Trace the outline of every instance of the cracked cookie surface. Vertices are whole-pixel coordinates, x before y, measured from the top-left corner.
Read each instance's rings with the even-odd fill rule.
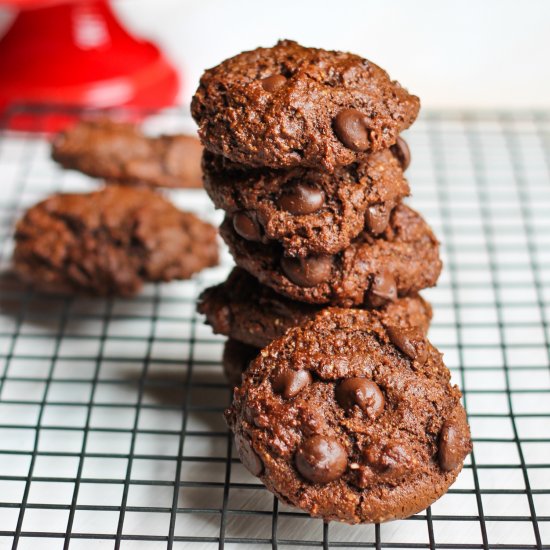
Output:
[[[366,160],[336,169],[333,173],[301,168],[286,170],[254,169],[232,163],[223,157],[205,151],[203,157],[204,187],[217,208],[224,209],[232,218],[234,227],[244,238],[263,242],[276,241],[281,243],[287,256],[306,256],[310,254],[333,254],[349,246],[350,242],[366,227],[371,234],[377,235],[383,232],[387,226],[392,209],[410,192],[399,161],[388,149],[368,156]]]
[[[278,245],[266,245],[243,239],[235,232],[231,220],[227,218],[219,229],[237,264],[257,278],[261,283],[292,299],[309,303],[337,305],[345,307],[367,303],[378,304],[380,296],[404,296],[434,285],[437,281],[442,266],[439,256],[438,242],[430,228],[420,215],[401,203],[393,211],[387,228],[379,237],[373,238],[368,232],[364,232],[352,242],[350,246],[338,254],[313,256],[305,258],[286,258]]]
[[[418,329],[394,326],[377,311],[329,308],[301,327],[294,328],[262,350],[245,372],[241,386],[235,389],[232,406],[226,411],[226,420],[234,433],[237,452],[244,466],[285,502],[298,507],[315,517],[352,523],[376,523],[409,516],[422,510],[442,495],[455,480],[471,447],[470,434],[458,387],[450,385],[450,374],[438,352]]]
[[[52,158],[66,168],[75,169],[93,177],[101,178],[114,183],[155,187],[178,188],[202,188],[201,158],[202,146],[196,137],[188,135],[165,135],[157,137],[149,137],[140,132],[133,124],[119,123],[106,119],[81,121],[71,128],[57,135],[52,145]]]
[[[205,148],[244,165],[283,168],[302,166],[332,171],[336,166],[351,164],[371,152],[387,148],[395,144],[398,134],[415,121],[420,105],[418,97],[410,94],[377,65],[354,54],[304,47],[290,40],[284,40],[269,48],[260,48],[238,54],[204,73],[192,101],[192,114],[199,127],[199,134]]]
[[[67,293],[78,292],[99,295],[117,295],[128,296],[137,293],[144,282],[157,282],[188,278],[202,269],[218,264],[218,253],[215,228],[190,213],[181,211],[160,195],[148,189],[119,186],[109,186],[99,191],[86,194],[62,194],[54,195],[30,208],[17,224],[15,235],[14,265],[17,272],[22,279],[45,291]]]
[[[200,296],[197,307],[198,312],[204,314],[215,333],[222,334],[256,348],[261,348],[282,335],[290,328],[301,325],[315,317],[324,306],[296,302],[278,294],[268,287],[263,285],[256,279],[241,268],[234,268],[225,282],[205,290]],[[428,330],[432,314],[431,306],[419,294],[388,301],[380,307],[384,316],[393,319],[394,323],[419,327],[424,333]]]

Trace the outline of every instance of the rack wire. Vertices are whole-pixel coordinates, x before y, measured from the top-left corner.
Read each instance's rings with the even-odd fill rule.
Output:
[[[53,191],[89,191],[99,184],[83,175],[62,170],[49,160],[49,145],[41,133],[54,111],[23,108],[4,119],[6,129],[12,115],[31,115],[37,133],[17,134],[4,130],[0,139],[0,247],[2,272],[0,288],[0,548],[190,548],[341,548],[550,549],[550,128],[550,112],[427,112],[408,134],[414,162],[408,173],[414,194],[411,203],[426,216],[443,243],[444,273],[437,288],[425,293],[436,309],[430,338],[445,354],[445,360],[463,391],[475,448],[457,482],[443,498],[411,519],[373,526],[324,524],[280,503],[239,464],[221,414],[231,398],[219,364],[223,342],[195,315],[194,304],[200,290],[223,279],[232,264],[225,250],[221,267],[205,271],[192,281],[148,286],[136,299],[90,299],[40,295],[21,285],[9,271],[14,222],[24,209]],[[218,224],[221,218],[202,191],[177,191],[170,196],[179,204]],[[147,126],[153,132],[193,128],[184,110],[169,110],[148,120]]]

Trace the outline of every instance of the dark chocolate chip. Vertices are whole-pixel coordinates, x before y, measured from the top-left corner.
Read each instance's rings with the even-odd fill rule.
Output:
[[[247,240],[256,242],[261,241],[262,234],[261,229],[257,221],[253,215],[244,211],[240,211],[235,214],[233,218],[233,226],[238,235]]]
[[[441,468],[445,471],[451,471],[458,467],[463,461],[469,449],[466,441],[458,427],[447,420],[443,426],[439,438],[439,450],[438,457]]]
[[[246,437],[238,433],[235,436],[235,444],[240,460],[247,470],[255,476],[259,476],[263,470],[263,463],[252,447],[251,443]]]
[[[285,190],[279,198],[277,203],[280,208],[294,215],[301,215],[310,214],[317,211],[323,206],[325,198],[323,190],[301,183],[298,184],[290,186]]]
[[[347,455],[345,449],[335,438],[328,436],[315,435],[303,441],[296,454],[295,459],[295,463],[298,470],[303,477],[315,483],[327,483],[335,480],[341,477],[344,473],[347,467]]]
[[[408,168],[410,164],[411,158],[410,150],[405,140],[398,136],[396,143],[390,147],[391,151],[400,163],[403,171],[404,171]]]
[[[320,256],[314,256],[306,258],[293,258],[283,257],[281,260],[281,267],[286,276],[295,284],[302,287],[312,287],[327,281],[332,276],[333,256],[322,255]]]
[[[368,295],[369,305],[376,308],[382,306],[390,301],[395,301],[397,298],[397,288],[395,280],[392,274],[388,271],[384,271],[375,275],[371,284]]]
[[[264,90],[270,93],[272,93],[280,88],[285,84],[287,79],[282,75],[272,75],[261,80],[261,83]]]
[[[428,351],[425,338],[423,334],[419,329],[411,328],[405,328],[388,326],[386,327],[388,335],[392,343],[402,351],[405,355],[421,364],[424,364],[427,358]]]
[[[373,381],[362,378],[350,378],[340,383],[335,392],[336,399],[341,406],[346,409],[352,409],[356,404],[370,419],[376,419],[384,411],[385,400],[384,396],[378,385]]]
[[[368,118],[362,113],[355,109],[344,109],[337,114],[334,120],[334,130],[339,140],[348,148],[354,151],[361,152],[367,150],[370,144],[369,137]]]
[[[366,223],[368,228],[372,234],[377,235],[383,233],[389,224],[390,210],[386,205],[373,205],[368,208],[366,214]]]
[[[280,394],[287,399],[293,398],[312,382],[312,378],[310,372],[307,370],[298,370],[286,369],[277,374],[272,381],[273,388],[275,392]]]

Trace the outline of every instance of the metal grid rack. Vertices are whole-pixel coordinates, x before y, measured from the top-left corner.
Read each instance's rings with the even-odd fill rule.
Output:
[[[223,340],[213,335],[194,311],[195,298],[204,287],[224,279],[231,262],[225,252],[222,267],[205,271],[191,282],[151,285],[133,300],[98,300],[39,295],[21,286],[9,271],[13,224],[23,209],[53,191],[94,189],[98,182],[56,166],[48,159],[49,147],[43,137],[3,132],[0,142],[1,214],[0,343],[0,548],[192,548],[343,548],[550,549],[550,162],[550,113],[428,113],[424,114],[408,135],[414,162],[408,174],[414,194],[411,203],[425,215],[441,239],[446,269],[437,288],[425,293],[436,309],[430,338],[445,354],[446,362],[463,391],[474,440],[474,452],[449,493],[425,511],[409,519],[376,526],[326,525],[278,502],[238,463],[221,414],[231,398],[219,365]],[[221,220],[202,191],[179,191],[171,195],[177,203],[217,223]],[[190,129],[190,121],[182,110],[160,113],[146,123],[153,132]],[[47,127],[50,112],[33,113],[37,129]]]

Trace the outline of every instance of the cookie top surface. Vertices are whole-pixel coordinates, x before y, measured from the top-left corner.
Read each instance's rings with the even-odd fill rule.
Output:
[[[388,149],[368,156],[366,160],[341,167],[330,173],[304,168],[296,168],[288,170],[252,169],[231,162],[221,156],[205,151],[203,157],[204,187],[216,206],[232,215],[235,230],[244,238],[262,242],[279,241],[288,256],[306,256],[312,254],[334,254],[347,247],[350,243],[366,226],[373,235],[381,234],[387,226],[391,211],[400,200],[409,194],[409,188],[399,161]]]
[[[203,149],[197,137],[186,135],[177,135],[154,137],[145,136],[133,124],[119,123],[106,119],[79,122],[73,127],[57,135],[52,145],[52,158],[66,168],[76,169],[88,175],[104,179],[114,183],[173,188],[202,188],[202,176],[200,162]]]
[[[304,47],[292,41],[284,40],[269,48],[261,48],[236,55],[204,73],[192,102],[192,114],[199,126],[199,135],[206,148],[242,164],[280,168],[303,166],[333,170],[336,166],[350,164],[370,152],[387,148],[394,144],[399,133],[413,123],[419,111],[419,98],[410,94],[375,64],[354,54]]]
[[[438,242],[427,224],[420,215],[401,203],[392,212],[388,226],[380,237],[373,238],[368,232],[364,232],[356,238],[348,248],[335,255],[312,256],[305,258],[286,258],[278,245],[267,245],[242,239],[235,231],[231,220],[226,218],[220,229],[220,233],[228,245],[237,265],[248,271],[262,283],[291,299],[309,303],[339,305],[345,307],[379,301],[379,296],[404,296],[434,285],[437,281],[442,266],[439,256]]]
[[[328,308],[302,327],[292,329],[261,351],[245,372],[242,385],[235,389],[233,403],[225,415],[234,433],[238,454],[245,467],[279,497],[314,516],[351,523],[385,521],[409,516],[425,508],[444,493],[455,479],[472,447],[465,412],[460,403],[460,391],[449,383],[450,373],[441,360],[441,355],[418,331],[386,326],[377,311]]]
[[[156,282],[187,278],[204,268],[218,264],[218,253],[215,228],[190,213],[181,211],[160,195],[148,189],[117,186],[110,186],[98,191],[86,194],[62,194],[54,195],[30,208],[16,225],[14,260],[16,270],[21,277],[44,291],[63,292],[79,292],[101,295],[132,295],[140,289],[143,282]]]
[[[257,348],[261,348],[282,335],[290,328],[301,325],[310,320],[321,310],[322,306],[297,302],[280,295],[267,286],[261,284],[252,276],[242,269],[235,268],[225,282],[205,290],[199,298],[197,310],[205,315],[208,322],[216,333],[224,335]],[[418,295],[386,301],[382,307],[383,314],[393,320],[394,324],[404,324],[420,328],[423,332],[427,332],[432,314],[430,305]]]

